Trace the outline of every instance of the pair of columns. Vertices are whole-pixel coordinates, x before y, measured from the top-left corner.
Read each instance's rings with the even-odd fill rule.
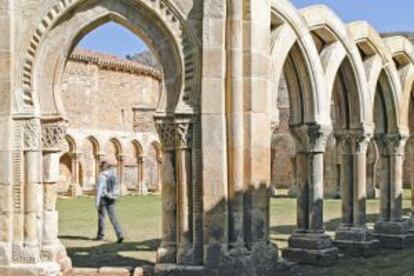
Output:
[[[71,152],[70,155],[72,163],[72,182],[69,191],[71,197],[75,197],[83,194],[80,182],[80,163],[82,156],[82,152]],[[117,162],[117,174],[119,183],[121,186],[121,190],[122,194],[126,194],[126,188],[124,184],[124,164],[125,156],[121,155],[116,156]],[[105,154],[103,153],[97,153],[93,156],[95,157],[95,182],[98,183],[99,176],[100,172],[100,161],[104,160]]]
[[[201,207],[200,202],[202,198],[198,196],[198,188],[193,181],[193,124],[190,118],[175,119],[177,120],[163,119],[157,119],[156,123],[161,143],[162,159],[160,171],[161,175],[162,197],[162,239],[160,247],[157,252],[157,263],[162,264],[196,265],[202,263],[202,247],[199,245],[202,240],[202,232],[197,227],[197,222],[202,214],[197,208]]]
[[[337,262],[338,248],[345,254],[363,256],[374,254],[380,246],[399,248],[407,246],[411,241],[412,237],[408,233],[408,222],[401,219],[402,201],[402,168],[405,138],[398,134],[385,134],[377,138],[379,142],[387,177],[382,183],[380,201],[380,220],[375,224],[374,233],[369,230],[366,225],[366,150],[371,137],[363,133],[346,133],[337,137],[338,142],[342,148],[341,184],[342,194],[342,222],[336,232],[334,241],[325,234],[323,226],[323,156],[327,137],[329,132],[316,125],[291,127],[298,149],[297,160],[298,209],[297,220],[298,228],[289,239],[289,247],[283,251],[283,256],[290,260],[312,264],[327,264]]]

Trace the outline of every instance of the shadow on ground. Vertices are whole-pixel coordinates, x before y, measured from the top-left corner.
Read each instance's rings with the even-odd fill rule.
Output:
[[[79,247],[66,247],[68,254],[72,261],[73,267],[101,267],[105,266],[116,267],[140,267],[149,265],[154,266],[153,262],[146,260],[128,256],[128,253],[141,252],[147,252],[150,254],[155,253],[160,243],[160,239],[155,239],[139,242],[126,242],[119,244],[111,242],[96,242],[97,246]],[[88,237],[78,236],[60,236],[59,239],[74,240],[78,240],[91,241],[92,239]]]
[[[270,232],[271,236],[289,235],[293,233],[297,227],[296,225],[276,225],[278,226],[274,226],[270,227]],[[335,232],[336,229],[340,226],[341,222],[341,218],[336,218],[325,222],[324,225],[326,231],[331,232]],[[366,220],[368,224],[374,224],[379,218],[379,214],[367,214]],[[279,238],[272,238],[272,240],[276,242],[278,241],[282,241],[287,242],[287,239],[282,238],[278,237]],[[403,214],[407,214],[411,212],[411,209],[407,208],[403,209]]]

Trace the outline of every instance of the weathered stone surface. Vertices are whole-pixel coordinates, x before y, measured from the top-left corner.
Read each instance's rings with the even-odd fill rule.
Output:
[[[70,270],[70,261],[57,238],[56,191],[71,194],[93,193],[100,161],[108,159],[117,171],[123,193],[132,188],[142,193],[162,183],[163,217],[162,241],[155,273],[162,275],[274,275],[280,268],[276,249],[271,244],[269,234],[269,202],[267,193],[271,185],[295,190],[298,201],[298,229],[289,240],[289,246],[282,256],[299,263],[323,265],[336,263],[339,251],[324,232],[323,207],[324,195],[343,196],[343,224],[337,232],[337,245],[350,255],[371,255],[379,245],[367,231],[346,228],[365,228],[365,196],[379,189],[381,221],[375,225],[376,236],[384,246],[400,248],[412,244],[409,226],[401,222],[404,146],[412,125],[412,90],[414,75],[414,48],[404,37],[383,38],[366,22],[354,22],[346,25],[326,6],[315,6],[298,12],[288,0],[175,1],[153,0],[122,1],[107,0],[97,1],[14,0],[0,2],[0,83],[3,100],[0,106],[0,188],[0,214],[1,232],[0,262],[8,265],[2,272],[58,274],[58,262],[66,274],[90,275],[128,273],[114,268]],[[78,39],[108,20],[119,22],[144,38],[160,63],[161,72],[111,57],[72,50]],[[151,115],[156,112],[160,140],[155,133]],[[57,147],[65,131],[67,143],[62,149]],[[59,184],[56,170],[61,170],[66,180]],[[63,125],[64,119],[69,119],[69,129]],[[13,267],[16,262],[28,267]],[[368,141],[375,132],[375,141]]]

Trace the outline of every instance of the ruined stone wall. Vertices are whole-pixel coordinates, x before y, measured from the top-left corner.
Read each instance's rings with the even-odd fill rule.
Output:
[[[119,170],[118,166],[123,166],[122,179],[125,190],[140,190],[139,184],[145,186],[143,190],[159,191],[158,171],[159,157],[155,154],[151,143],[156,142],[153,137],[157,136],[153,118],[154,112],[159,100],[161,91],[161,76],[160,72],[141,63],[104,54],[81,49],[76,49],[72,54],[67,64],[62,81],[62,99],[71,134],[81,137],[74,146],[78,160],[72,165],[74,153],[69,151],[69,145],[63,150],[64,154],[61,159],[61,176],[58,187],[59,193],[73,196],[94,192],[96,179],[96,154],[100,154],[104,159],[110,163],[115,171]],[[99,153],[95,152],[94,146],[91,142],[91,138],[100,142]],[[139,145],[139,149],[131,143],[139,140],[143,143],[150,143],[148,146]],[[76,176],[73,171],[73,165],[79,170]],[[142,169],[139,169],[139,159],[142,163]],[[117,176],[121,179],[120,171]]]
[[[149,130],[153,131],[153,127],[147,125],[148,119],[143,127],[138,123],[145,120],[140,120],[140,114],[133,115],[137,107],[153,110],[157,107],[160,94],[160,83],[159,74],[147,75],[144,69],[142,72],[126,68],[128,65],[133,66],[138,66],[139,64],[125,60],[118,59],[107,55],[80,50],[76,50],[68,63],[63,77],[62,86],[62,96],[67,118],[71,128],[84,128],[107,129],[127,131],[134,131],[134,127],[144,130]],[[113,67],[106,64],[113,62]],[[138,122],[137,124],[133,123],[135,118]],[[145,113],[145,119],[149,115]]]

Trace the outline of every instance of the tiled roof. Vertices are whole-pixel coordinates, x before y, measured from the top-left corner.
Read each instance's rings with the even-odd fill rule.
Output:
[[[150,76],[160,81],[162,77],[160,72],[154,68],[150,67],[138,62],[122,58],[108,54],[79,48],[76,48],[70,56],[70,60],[80,62],[97,65],[100,68],[110,70],[132,73],[133,74]]]

